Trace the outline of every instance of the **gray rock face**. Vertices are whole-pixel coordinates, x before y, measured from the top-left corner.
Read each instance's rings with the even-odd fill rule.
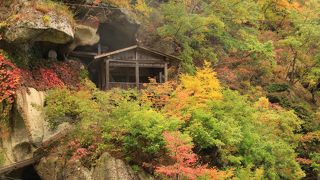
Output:
[[[153,178],[144,174],[138,174],[133,171],[131,167],[125,164],[122,160],[114,158],[109,153],[104,153],[98,160],[96,166],[90,169],[85,168],[77,161],[75,162],[71,161],[65,162],[59,161],[56,154],[51,154],[50,156],[43,158],[40,162],[36,167],[36,169],[41,178],[45,180],[61,180],[59,179],[68,180],[148,180]]]
[[[29,140],[29,135],[26,129],[26,127],[22,118],[19,113],[15,110],[13,120],[11,126],[10,134],[1,138],[1,148],[2,150],[5,154],[5,160],[4,165],[8,165],[19,161],[27,159],[32,157],[32,152],[34,149],[32,145]]]
[[[26,126],[27,130],[29,133],[30,141],[36,144],[38,144],[42,142],[44,134],[45,129],[44,128],[44,123],[45,123],[43,115],[40,108],[42,108],[44,104],[45,96],[43,92],[38,91],[33,88],[22,88],[17,91],[17,108],[20,114],[21,114]]]
[[[3,165],[8,165],[28,159],[33,157],[33,154],[42,143],[63,131],[65,129],[70,127],[70,124],[61,124],[58,129],[54,131],[50,130],[48,123],[45,121],[44,116],[41,110],[44,104],[45,94],[32,88],[20,88],[16,93],[17,95],[15,109],[13,114],[12,121],[10,127],[10,133],[6,136],[0,138],[0,147],[5,154],[5,164]]]
[[[36,167],[36,169],[40,177],[44,180],[85,180],[90,179],[90,172],[88,169],[81,166],[80,162],[69,162],[65,164],[65,163],[58,159],[58,157],[54,155],[55,156],[51,156],[44,158],[42,158],[40,162]]]
[[[104,179],[113,180],[124,179],[129,180],[140,179],[135,176],[135,175],[131,168],[128,166],[122,161],[118,159],[113,158],[110,154],[106,153],[101,156],[101,157],[98,162],[96,167],[94,170],[93,175],[93,179],[96,180]]]
[[[67,50],[68,52],[66,53],[72,52],[76,47],[81,46],[89,45],[91,46],[99,42],[100,38],[100,37],[97,33],[98,28],[94,28],[86,25],[78,24],[76,25],[75,26],[75,31],[74,40],[68,46]]]
[[[61,15],[57,12],[51,9],[49,12],[43,12],[33,6],[31,2],[24,2],[23,4],[16,14],[8,18],[7,23],[9,25],[6,30],[4,35],[4,39],[9,42],[16,42],[41,41],[45,41],[54,43],[58,44],[62,44],[66,43],[70,41],[74,38],[74,32],[73,28],[72,23],[68,17]]]

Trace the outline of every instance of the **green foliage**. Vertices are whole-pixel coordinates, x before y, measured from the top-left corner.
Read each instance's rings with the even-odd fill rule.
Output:
[[[66,89],[55,89],[47,91],[46,104],[44,111],[51,128],[55,128],[63,122],[68,122],[73,123],[81,121],[82,125],[88,125],[92,123],[102,121],[108,115],[108,111],[110,107],[109,94],[102,93],[96,89],[92,83],[86,81],[83,89],[79,91],[74,91]]]
[[[254,1],[222,0],[210,1],[202,0],[142,1],[113,0],[95,1],[91,0],[93,4],[107,3],[117,7],[139,10],[145,15],[151,14],[149,22],[143,23],[148,33],[143,32],[152,45],[161,47],[181,57],[183,70],[196,75],[197,66],[204,64],[204,60],[209,60],[217,70],[221,70],[218,77],[225,73],[236,89],[248,87],[249,92],[257,92],[256,85],[265,87],[266,93],[261,89],[257,94],[251,95],[250,99],[256,99],[268,92],[268,99],[274,104],[270,104],[263,98],[254,103],[234,91],[225,90],[222,98],[215,99],[196,97],[197,93],[201,95],[208,93],[208,86],[215,88],[212,84],[194,81],[195,76],[190,76],[187,87],[176,85],[181,89],[175,90],[164,98],[164,108],[158,111],[144,104],[136,92],[117,91],[105,93],[88,86],[78,92],[64,89],[49,91],[46,109],[48,120],[54,128],[62,122],[80,122],[78,135],[82,137],[81,144],[91,141],[92,133],[81,134],[82,126],[96,122],[103,124],[103,135],[105,144],[126,153],[126,156],[139,163],[153,161],[155,157],[163,156],[164,144],[162,132],[166,130],[179,130],[189,134],[193,139],[195,153],[199,152],[203,160],[211,165],[216,165],[222,169],[233,169],[238,179],[298,179],[305,176],[296,160],[296,152],[313,160],[309,165],[312,171],[319,168],[317,151],[312,148],[295,151],[299,131],[307,134],[318,129],[316,116],[311,106],[307,105],[302,98],[295,98],[293,84],[302,83],[312,94],[315,103],[319,92],[320,53],[318,40],[320,36],[319,14],[320,4],[316,1],[276,0]],[[46,12],[49,8],[39,5],[38,10]],[[177,117],[186,121],[182,121],[171,117]],[[81,77],[87,77],[85,72]],[[272,82],[285,82],[280,84]],[[289,110],[284,110],[279,105]]]
[[[278,84],[274,83],[269,85],[266,87],[266,88],[269,93],[277,92],[281,92],[286,91],[289,89],[289,85],[287,84]]]
[[[318,175],[319,178],[320,176],[320,153],[318,152],[314,152],[316,153],[312,153],[311,156],[312,163],[311,166]]]
[[[111,112],[110,119],[105,122],[104,135],[105,140],[120,145],[127,154],[136,159],[145,157],[145,160],[149,160],[153,158],[155,154],[159,153],[163,148],[165,144],[162,135],[163,131],[170,131],[177,130],[182,121],[171,118],[167,119],[166,117],[147,106],[142,105],[137,101],[131,101],[125,100],[120,102],[116,108]]]
[[[211,161],[218,158],[220,164],[224,167],[237,167],[239,170],[239,178],[244,172],[243,167],[253,169],[253,171],[257,171],[262,168],[264,171],[264,176],[272,179],[276,178],[286,178],[290,179],[305,176],[299,165],[295,160],[296,155],[294,149],[297,145],[297,136],[293,133],[300,129],[300,122],[293,112],[279,109],[257,108],[250,104],[245,98],[234,92],[228,90],[224,91],[224,100],[212,101],[209,105],[210,111],[196,110],[190,121],[190,126],[186,128],[187,132],[192,136],[197,148],[203,152],[210,151],[217,151],[218,156],[213,157],[209,157]]]
[[[199,69],[197,75],[201,75],[202,82],[212,82],[200,88],[189,85],[198,82],[192,81],[193,77],[186,75],[181,76],[183,89],[179,86],[174,90],[173,95],[169,97],[167,105],[161,111],[157,111],[142,101],[140,95],[135,91],[114,90],[103,92],[96,89],[93,84],[87,82],[77,91],[65,89],[58,89],[49,91],[46,101],[45,113],[49,122],[53,128],[62,122],[77,122],[77,129],[72,136],[76,139],[72,145],[72,159],[80,159],[84,162],[91,162],[98,157],[98,152],[108,147],[109,151],[121,152],[127,160],[137,164],[161,162],[161,158],[165,159],[165,144],[163,132],[179,131],[190,136],[195,146],[194,149],[204,161],[223,169],[234,169],[235,175],[240,179],[244,177],[276,179],[285,179],[302,178],[304,174],[296,160],[295,148],[297,147],[299,135],[295,133],[299,131],[302,123],[293,111],[287,111],[277,106],[272,106],[266,98],[260,98],[258,102],[253,103],[235,91],[227,90],[222,91],[219,82],[214,78],[214,72],[201,73],[203,69]],[[192,115],[181,116],[185,122],[176,118],[182,111]],[[215,89],[213,98],[200,98],[205,96],[198,96],[212,93]],[[83,160],[88,154],[95,154],[88,160]],[[192,106],[184,105],[191,103],[187,99],[192,100]],[[96,138],[102,136],[104,142]],[[194,93],[186,93],[186,89]],[[89,147],[95,147],[94,151]],[[175,111],[171,111],[176,106]]]
[[[165,3],[161,3],[159,9],[153,9],[153,14],[160,14],[159,19],[150,21],[151,24],[156,23],[150,26],[156,26],[158,39],[161,46],[166,45],[174,48],[183,60],[183,67],[185,71],[193,73],[195,70],[195,63],[199,63],[206,59],[216,64],[222,61],[221,57],[232,56],[236,54],[240,57],[250,57],[258,62],[266,60],[272,60],[274,56],[273,47],[273,43],[269,41],[264,42],[258,39],[259,34],[258,29],[259,25],[256,21],[264,19],[259,4],[253,1],[244,1],[240,3],[233,0],[223,1],[219,0],[212,3],[204,0],[194,1],[185,1],[180,0],[176,1],[169,1]]]
[[[0,53],[4,55],[5,57],[6,58],[11,60],[11,62],[13,62],[17,67],[27,69],[28,67],[28,65],[30,61],[22,52],[16,51],[13,53],[8,52],[4,51],[1,49],[0,48]],[[16,47],[9,47],[12,48],[16,49]]]

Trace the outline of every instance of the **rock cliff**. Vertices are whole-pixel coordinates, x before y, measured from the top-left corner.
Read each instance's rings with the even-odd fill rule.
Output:
[[[75,161],[68,161],[66,162],[59,159],[57,154],[53,153],[47,157],[43,158],[40,162],[36,167],[38,173],[43,179],[48,180],[61,180],[59,179],[68,180],[152,180],[153,178],[143,173],[135,173],[130,166],[126,165],[122,160],[114,158],[109,153],[104,153],[97,161],[96,166],[89,169],[81,165],[79,161],[73,162]]]

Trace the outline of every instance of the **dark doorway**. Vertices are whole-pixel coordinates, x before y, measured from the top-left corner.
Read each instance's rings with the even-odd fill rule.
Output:
[[[0,177],[1,180],[3,179],[6,180],[13,180],[11,179],[18,180],[41,180],[40,176],[37,173],[33,165],[31,165],[13,171],[8,174],[1,176]]]
[[[127,67],[110,67],[110,82],[123,82],[134,83],[135,81],[135,68]]]
[[[140,71],[140,83],[149,83],[150,81],[149,77],[150,78],[155,79],[157,83],[161,83],[164,82],[164,69],[162,68],[145,68],[141,67],[139,71]]]

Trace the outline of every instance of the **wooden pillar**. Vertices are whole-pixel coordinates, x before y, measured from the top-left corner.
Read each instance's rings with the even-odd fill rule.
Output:
[[[168,63],[165,63],[164,70],[164,81],[167,82],[168,80]]]
[[[96,53],[101,54],[102,52],[101,43],[98,43],[98,52]]]
[[[163,83],[163,72],[160,72],[159,75],[159,83]]]
[[[139,88],[139,80],[140,82],[139,77],[139,69],[138,54],[138,49],[136,49],[135,54],[135,62],[136,60],[135,67],[135,72],[136,86],[138,90]]]
[[[109,86],[110,78],[110,60],[106,60],[106,69],[105,74],[106,72],[106,77],[105,82],[106,80],[105,85],[105,89],[107,90],[111,87]]]

